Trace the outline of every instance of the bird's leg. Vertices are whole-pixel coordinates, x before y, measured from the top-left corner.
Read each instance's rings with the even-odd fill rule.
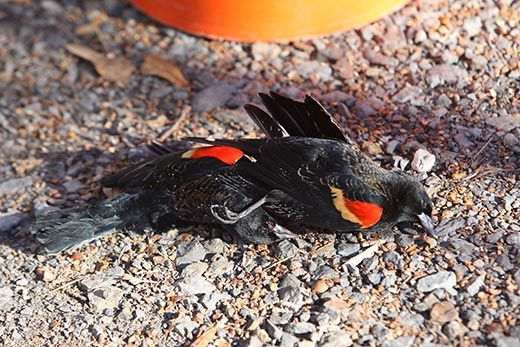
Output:
[[[288,229],[278,224],[271,221],[267,221],[267,224],[269,227],[278,238],[282,240],[284,239],[288,239],[297,237],[298,235],[294,233]]]
[[[267,199],[267,196],[265,196],[259,200],[240,212],[234,212],[230,210],[225,206],[215,205],[211,205],[210,209],[213,216],[222,223],[227,224],[234,224],[239,220],[245,217],[265,203]],[[223,217],[217,212],[217,208],[223,208],[224,210],[225,217]]]
[[[224,208],[226,215],[229,219],[235,219],[237,220],[242,218],[246,216],[261,206],[266,202],[267,196],[264,196],[264,197],[260,199],[256,202],[241,212],[237,213],[230,210],[226,207],[224,205]]]

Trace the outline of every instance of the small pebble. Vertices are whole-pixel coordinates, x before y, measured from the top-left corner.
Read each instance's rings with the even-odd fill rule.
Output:
[[[51,282],[55,280],[56,279],[56,275],[54,271],[47,267],[37,267],[34,272],[37,277],[41,280],[45,282]]]
[[[449,322],[454,320],[458,318],[458,312],[456,308],[450,303],[446,301],[442,301],[444,302],[439,302],[433,305],[430,311],[430,317],[432,321],[443,323]]]
[[[504,145],[509,148],[513,147],[517,145],[518,145],[519,141],[518,137],[512,134],[513,133],[508,133],[504,136],[503,141]]]
[[[422,149],[418,149],[415,153],[411,165],[414,170],[418,172],[427,172],[431,171],[435,164],[436,159],[435,156],[426,150]]]
[[[456,277],[454,273],[449,271],[442,271],[437,273],[420,278],[417,283],[417,289],[421,292],[429,292],[439,288],[446,289],[448,290],[454,288],[452,287],[456,285],[457,281]]]

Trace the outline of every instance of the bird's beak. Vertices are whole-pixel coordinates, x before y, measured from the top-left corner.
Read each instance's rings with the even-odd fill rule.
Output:
[[[435,235],[435,229],[432,218],[426,214],[424,213],[422,213],[418,215],[419,220],[421,224],[428,233],[433,236]]]

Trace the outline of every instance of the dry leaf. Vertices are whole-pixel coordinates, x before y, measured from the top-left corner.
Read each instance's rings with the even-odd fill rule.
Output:
[[[76,44],[67,44],[65,47],[69,52],[92,63],[99,74],[105,79],[113,81],[127,83],[134,69],[132,62],[125,58],[115,58],[111,59],[104,56],[104,55],[84,46]]]
[[[141,67],[141,73],[144,75],[157,76],[165,79],[172,83],[173,85],[183,87],[187,86],[189,82],[184,76],[181,70],[176,66],[170,63],[163,58],[159,56],[155,55],[150,55],[146,57],[144,62]]]
[[[207,330],[195,340],[190,344],[190,347],[206,347],[209,343],[213,341],[216,335],[218,329],[217,324],[215,324]]]

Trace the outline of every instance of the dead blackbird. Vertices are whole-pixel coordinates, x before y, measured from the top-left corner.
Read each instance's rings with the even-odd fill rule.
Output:
[[[147,227],[163,229],[182,223],[206,223],[219,225],[243,241],[254,243],[268,243],[284,238],[297,236],[289,229],[293,225],[298,224],[343,232],[387,229],[401,222],[420,222],[429,233],[433,231],[431,200],[418,180],[402,171],[387,171],[371,161],[341,129],[331,116],[316,100],[308,96],[303,103],[272,93],[259,95],[270,114],[253,105],[245,105],[246,112],[269,137],[260,139],[218,140],[211,141],[199,138],[190,138],[191,141],[204,143],[208,146],[164,154],[154,159],[142,162],[103,179],[102,185],[126,190],[123,194],[86,207],[54,212],[37,218],[31,230],[46,252],[56,253],[119,229],[141,229]]]

